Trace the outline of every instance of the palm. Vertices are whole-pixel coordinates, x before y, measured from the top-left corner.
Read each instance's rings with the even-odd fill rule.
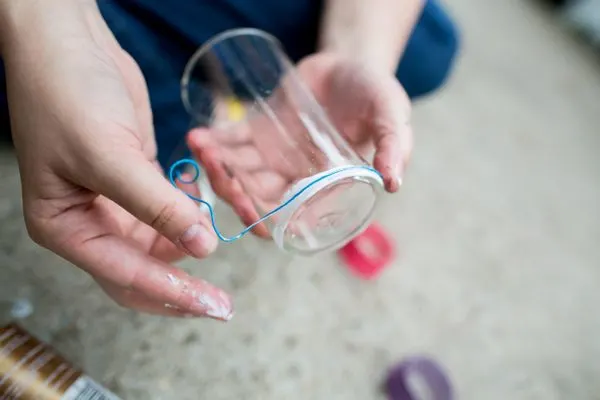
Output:
[[[3,54],[11,113],[11,125],[22,180],[24,213],[29,234],[40,245],[58,254],[90,274],[121,305],[142,311],[167,315],[181,316],[185,313],[224,320],[231,317],[232,306],[229,297],[221,290],[176,268],[165,261],[180,257],[181,249],[200,259],[215,250],[216,239],[207,228],[209,223],[198,207],[188,198],[170,185],[158,168],[149,99],[142,74],[133,60],[122,50],[93,2],[76,2],[52,11],[51,19],[45,8],[35,7],[21,13],[17,31]]]
[[[373,133],[377,130],[372,126],[376,123],[375,104],[378,99],[377,87],[382,85],[374,77],[356,65],[351,64],[330,62],[318,57],[307,59],[299,65],[298,70],[301,77],[308,85],[318,102],[324,107],[328,116],[338,131],[352,146],[360,154],[367,159],[371,157]]]
[[[84,166],[81,177],[56,175],[52,180],[38,185],[42,195],[31,206],[35,214],[52,225],[45,228],[54,232],[53,240],[79,247],[81,254],[96,254],[103,273],[94,274],[96,279],[107,292],[118,301],[126,302],[123,296],[130,296],[132,292],[124,291],[98,276],[109,275],[126,274],[126,271],[116,271],[106,255],[128,254],[119,250],[120,239],[124,239],[137,247],[140,251],[167,261],[179,258],[184,255],[175,245],[149,226],[143,223],[105,196],[97,194],[93,187],[87,186],[85,174],[94,173],[101,179],[102,171],[86,171]],[[91,121],[101,121],[109,129],[103,129],[104,137],[111,147],[103,150],[118,151],[125,149],[133,154],[139,154],[149,162],[155,159],[156,148],[153,136],[151,117],[144,80],[139,68],[128,55],[118,48],[97,49],[98,56],[107,58],[101,65],[104,70],[101,74],[95,74],[90,78],[89,87],[102,88],[96,91],[99,95],[108,95],[111,100],[118,99],[119,104],[114,104],[112,109],[90,105],[87,117]],[[97,245],[91,248],[96,241],[90,240],[99,237],[109,238],[101,247]],[[126,176],[122,185],[127,185]]]
[[[257,204],[263,211],[275,208],[286,191],[299,179],[306,177],[308,173],[325,160],[314,159],[321,152],[313,150],[307,140],[301,138],[306,132],[306,128],[286,99],[280,101],[275,94],[270,100],[280,122],[285,128],[287,136],[299,136],[287,143],[285,137],[274,130],[279,128],[263,114],[250,118],[221,134],[215,131],[193,130],[188,138],[189,145],[205,168],[215,192],[222,198],[231,204],[246,225],[258,220],[259,213],[252,204]],[[374,76],[358,66],[337,60],[327,55],[315,55],[300,63],[297,70],[302,80],[306,83],[317,100],[324,108],[333,125],[360,155],[371,161],[374,148],[378,146],[378,154],[375,158],[375,167],[389,176],[396,176],[391,160],[401,158],[395,142],[397,122],[395,113],[387,111],[385,103],[392,95],[396,109],[403,108],[407,111],[398,115],[408,115],[410,105],[406,96],[393,77]],[[376,143],[376,135],[387,130],[392,134]],[[267,231],[263,226],[254,232],[267,237]],[[387,188],[393,188],[398,184],[387,182]],[[303,143],[299,148],[296,143]]]
[[[110,200],[103,196],[97,196],[88,206],[73,216],[82,223],[93,224],[98,230],[98,234],[112,235],[127,237],[136,243],[140,250],[165,261],[171,261],[185,256],[175,245],[149,226],[143,223]],[[143,76],[137,65],[129,55],[120,49],[107,49],[109,54],[115,62],[116,68],[113,72],[127,90],[129,95],[126,102],[133,104],[134,117],[138,129],[132,127],[125,130],[130,133],[129,137],[118,136],[114,138],[117,142],[122,141],[122,145],[130,144],[141,151],[149,162],[155,162],[156,168],[160,168],[156,162],[156,145],[154,140],[150,107],[148,100],[148,96]],[[127,120],[128,116],[122,119]]]

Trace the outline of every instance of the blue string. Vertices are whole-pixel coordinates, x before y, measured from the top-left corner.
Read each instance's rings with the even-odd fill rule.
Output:
[[[206,205],[209,211],[212,226],[215,233],[220,240],[227,243],[235,241],[241,238],[251,231],[253,227],[259,224],[278,212],[291,203],[303,193],[317,183],[331,176],[347,170],[356,169],[364,169],[372,171],[381,176],[379,172],[372,167],[364,166],[347,166],[328,173],[314,180],[301,189],[289,199],[272,210],[255,222],[244,229],[239,233],[231,237],[227,237],[222,234],[218,228],[216,223],[214,209],[209,203],[202,199],[193,195],[184,192],[188,197],[195,201]],[[191,184],[196,182],[200,175],[200,167],[196,161],[192,159],[185,158],[176,162],[170,167],[169,174],[169,178],[172,185],[177,187],[177,180],[185,184]],[[190,180],[182,180],[181,173],[178,168],[185,164],[190,164],[194,170],[194,177]]]

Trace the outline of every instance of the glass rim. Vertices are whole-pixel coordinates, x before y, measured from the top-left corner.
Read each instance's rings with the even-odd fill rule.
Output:
[[[192,73],[199,60],[218,44],[236,37],[243,36],[254,36],[263,38],[270,42],[282,51],[283,48],[281,42],[274,36],[262,30],[255,28],[232,28],[224,31],[212,37],[195,51],[186,64],[180,82],[181,99],[186,110],[189,114],[193,115],[193,108],[190,102],[188,92],[188,87]]]

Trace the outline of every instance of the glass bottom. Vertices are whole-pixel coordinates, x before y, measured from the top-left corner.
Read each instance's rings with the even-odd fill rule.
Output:
[[[311,255],[326,251],[334,251],[345,245],[364,230],[370,222],[379,196],[378,189],[380,183],[365,177],[349,177],[335,181],[316,192],[295,211],[284,230],[283,239],[283,250],[302,255]]]

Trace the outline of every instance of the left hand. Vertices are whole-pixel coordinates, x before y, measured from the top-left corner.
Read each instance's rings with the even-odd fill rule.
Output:
[[[297,67],[300,77],[309,87],[316,99],[325,110],[335,127],[357,152],[366,159],[372,161],[373,166],[383,175],[386,191],[393,193],[399,189],[412,150],[413,138],[410,122],[411,108],[410,100],[396,78],[388,73],[381,73],[331,53],[318,53],[302,60]],[[251,200],[256,200],[258,195],[267,202],[264,196],[270,197],[274,208],[291,183],[300,178],[303,171],[298,171],[296,176],[282,160],[275,157],[270,158],[268,149],[261,150],[260,140],[256,140],[259,129],[233,136],[212,134],[204,129],[193,129],[188,136],[188,145],[205,170],[216,194],[231,205],[247,226],[260,217]],[[267,237],[269,233],[264,226],[260,225],[253,230],[257,235]],[[223,165],[234,159],[235,165],[234,174]],[[240,168],[244,174],[243,180],[246,184],[242,186],[237,178]],[[230,141],[235,136],[235,143],[225,143],[224,140]],[[227,148],[228,156],[224,156],[223,148]],[[267,140],[263,147],[273,145]],[[248,180],[256,190],[249,189]]]

